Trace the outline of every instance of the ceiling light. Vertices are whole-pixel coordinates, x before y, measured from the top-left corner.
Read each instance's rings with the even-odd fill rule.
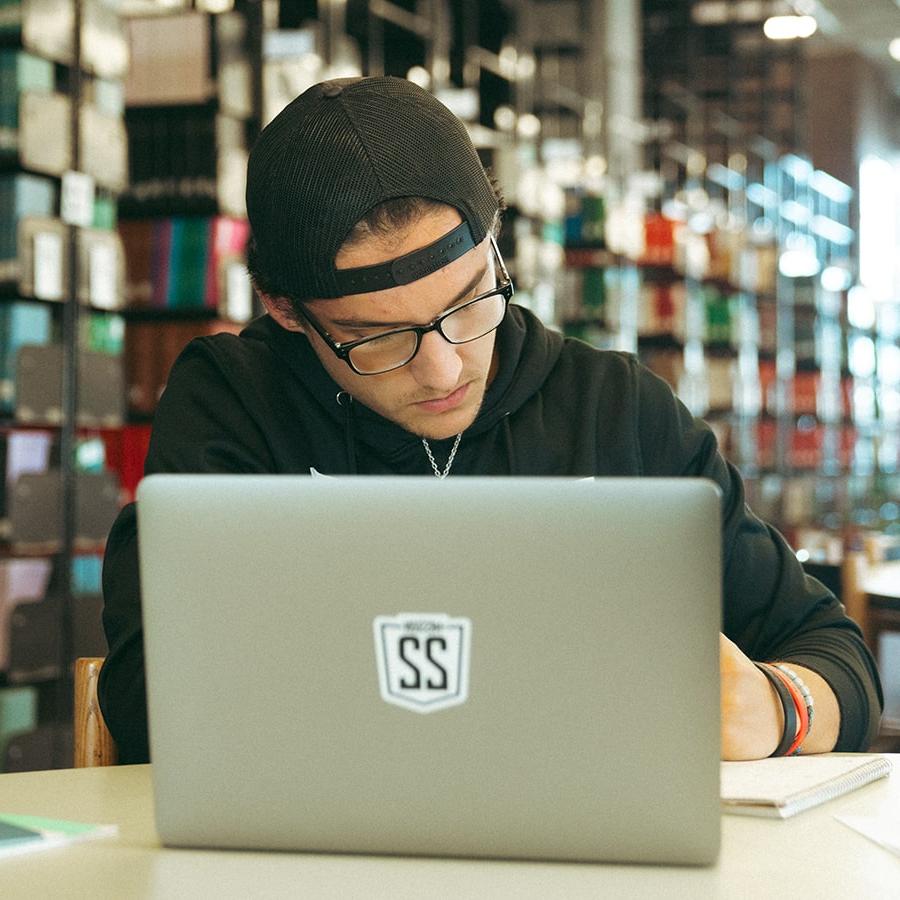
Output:
[[[502,105],[497,107],[494,113],[494,123],[497,128],[502,131],[511,131],[515,129],[517,120],[517,116],[514,110],[508,105]]]
[[[895,258],[897,242],[897,218],[900,193],[900,170],[886,160],[873,156],[868,156],[860,163],[859,176],[859,250],[860,282],[867,287],[876,300],[890,300],[894,293],[895,281]]]
[[[869,330],[874,328],[877,320],[875,306],[873,300],[866,289],[861,284],[851,288],[848,293],[847,316],[849,324],[853,327],[862,330]]]
[[[198,9],[212,14],[223,13],[229,11],[233,8],[233,0],[199,0],[196,5]]]
[[[724,0],[706,0],[706,2],[696,3],[692,8],[691,12],[694,23],[704,25],[713,25],[724,24],[729,21],[729,4]]]
[[[891,56],[895,60],[900,61],[900,37],[899,37],[892,40],[889,45],[889,52]]]
[[[432,77],[434,82],[438,85],[442,85],[450,79],[451,71],[449,59],[437,58],[432,61]]]
[[[800,250],[786,250],[780,255],[778,266],[780,273],[788,278],[809,278],[815,276],[819,270],[819,264],[815,256]]]
[[[536,60],[532,55],[523,54],[518,56],[516,64],[516,74],[518,78],[526,80],[534,76],[536,69]]]
[[[584,170],[587,178],[600,178],[606,173],[608,166],[607,161],[602,155],[593,155],[586,158],[584,165]]]
[[[772,16],[764,24],[764,33],[771,40],[791,40],[811,37],[817,31],[817,23],[815,18],[811,16]]]
[[[797,232],[793,232],[785,239],[785,248],[779,257],[778,267],[781,274],[788,278],[809,278],[818,274],[820,270],[820,263],[816,256],[816,245],[811,236]]]
[[[498,57],[499,68],[503,76],[510,80],[515,80],[517,72],[517,63],[518,55],[516,49],[510,46],[504,46],[500,51]]]
[[[422,88],[428,90],[431,84],[431,76],[427,69],[419,65],[415,65],[408,70],[406,77],[407,80],[412,82]]]
[[[541,128],[541,122],[539,118],[532,114],[527,114],[522,116],[518,119],[517,128],[518,135],[523,138],[528,139],[536,138],[540,134]]]
[[[822,272],[820,278],[822,288],[827,291],[835,293],[839,293],[849,289],[852,283],[851,274],[845,267],[832,265],[825,268]]]

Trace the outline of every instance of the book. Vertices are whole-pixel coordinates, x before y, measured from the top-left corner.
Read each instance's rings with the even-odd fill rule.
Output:
[[[0,306],[0,415],[11,415],[15,406],[16,388],[16,368],[17,356],[21,347],[25,345],[46,345],[51,341],[53,328],[51,308],[45,304],[14,301],[5,303]]]
[[[52,848],[90,839],[117,835],[118,829],[117,825],[100,825],[63,820],[55,820],[34,816],[6,814],[0,813],[0,859],[33,851]]]
[[[5,759],[6,749],[10,739],[16,735],[33,730],[38,725],[38,687],[33,685],[0,687],[0,759]],[[4,615],[2,595],[0,597],[0,623]]]
[[[144,307],[150,305],[153,295],[153,284],[155,249],[155,232],[153,219],[137,219],[120,221],[117,227],[124,246],[125,264],[125,299],[128,306]]]
[[[891,764],[887,758],[877,755],[854,754],[842,756],[781,757],[750,761],[721,762],[721,803],[723,813],[786,818],[845,794],[890,774]]]
[[[171,218],[171,228],[167,262],[167,281],[164,305],[169,308],[174,308],[190,304],[184,301],[183,264],[186,254],[186,234],[188,218],[180,216]]]
[[[0,560],[0,673],[8,673],[12,647],[13,620],[16,610],[20,608],[21,604],[39,602],[45,597],[52,573],[52,560],[45,558],[26,559],[25,558]],[[0,741],[11,731],[5,725],[4,701],[0,697]],[[36,721],[28,723],[30,727],[36,726]]]
[[[170,218],[154,221],[153,232],[153,244],[151,268],[152,305],[159,308],[166,308],[169,291],[171,259],[170,258],[172,242],[173,220]]]

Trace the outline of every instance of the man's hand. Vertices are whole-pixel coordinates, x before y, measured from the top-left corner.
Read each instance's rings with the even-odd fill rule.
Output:
[[[738,647],[724,635],[720,634],[721,718],[722,758],[726,760],[740,760],[764,758],[772,754],[780,741],[784,718],[779,696],[766,677]]]

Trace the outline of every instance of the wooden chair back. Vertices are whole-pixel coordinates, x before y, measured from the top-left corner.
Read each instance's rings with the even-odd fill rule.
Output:
[[[877,566],[898,557],[900,553],[900,540],[897,536],[876,534],[864,537],[862,549],[848,552],[845,556],[842,572],[843,602],[849,615],[860,625],[870,649],[878,658],[880,634],[900,630],[900,611],[896,602],[890,602],[885,598],[879,603],[866,588],[867,577]]]
[[[117,753],[114,741],[106,726],[97,698],[97,686],[100,670],[104,660],[99,657],[84,657],[76,659],[74,675],[74,768],[116,765]]]
[[[866,538],[861,549],[846,554],[843,569],[843,600],[849,615],[861,626],[865,640],[880,667],[884,662],[880,657],[882,635],[888,633],[900,633],[900,596],[897,589],[900,579],[888,574],[884,596],[876,585],[886,582],[878,573],[886,568],[900,565],[896,560],[900,547],[898,536],[874,535]],[[900,752],[900,718],[884,716],[881,722],[879,736],[870,750],[880,752]]]
[[[866,554],[860,550],[846,551],[841,571],[842,591],[841,598],[847,613],[860,627],[865,635],[867,634],[867,601],[863,582],[868,565]]]

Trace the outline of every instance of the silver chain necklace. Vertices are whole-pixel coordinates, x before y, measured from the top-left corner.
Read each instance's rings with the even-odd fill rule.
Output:
[[[446,478],[449,474],[461,439],[462,433],[458,433],[455,440],[448,459],[442,473],[437,465],[428,442],[424,437],[421,439],[428,459],[431,465],[435,476],[440,479]]]

